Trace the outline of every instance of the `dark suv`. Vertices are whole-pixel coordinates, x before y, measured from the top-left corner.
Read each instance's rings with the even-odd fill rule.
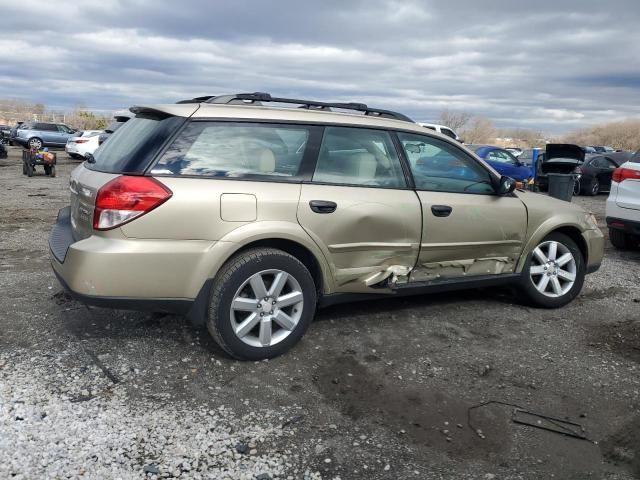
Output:
[[[25,147],[37,148],[38,149],[46,146],[59,147],[64,147],[70,137],[74,136],[77,131],[63,124],[43,122],[29,122],[22,125],[18,128],[16,136],[13,140],[16,143]]]

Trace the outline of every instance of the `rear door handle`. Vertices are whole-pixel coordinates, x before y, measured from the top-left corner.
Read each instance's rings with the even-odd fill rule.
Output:
[[[439,217],[446,217],[450,215],[452,211],[452,207],[443,205],[433,205],[432,207],[431,205],[431,210],[434,216]]]
[[[326,214],[333,213],[336,209],[338,205],[334,202],[330,201],[318,200],[311,200],[309,203],[311,210],[317,213],[322,214]]]

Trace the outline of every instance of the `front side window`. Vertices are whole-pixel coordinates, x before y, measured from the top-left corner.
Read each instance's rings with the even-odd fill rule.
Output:
[[[324,183],[392,188],[404,188],[406,184],[401,165],[393,144],[391,136],[387,131],[360,128],[338,127],[326,127],[313,177],[313,182]]]
[[[406,133],[397,133],[410,165],[417,189],[421,190],[466,193],[493,194],[494,191],[491,174],[470,156],[460,149],[442,140],[422,135]]]
[[[516,158],[511,156],[508,152],[499,150],[492,150],[487,156],[487,160],[508,164],[517,164]]]
[[[286,125],[213,122],[193,122],[185,128],[152,169],[151,174],[182,175],[191,175],[234,178],[250,178],[263,176],[276,177],[284,179],[298,175],[310,132],[310,127]]]

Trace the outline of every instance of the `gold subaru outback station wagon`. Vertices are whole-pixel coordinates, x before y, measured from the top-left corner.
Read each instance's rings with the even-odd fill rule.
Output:
[[[282,354],[300,340],[313,319],[318,306],[356,299],[418,294],[508,284],[516,286],[525,302],[544,308],[563,307],[580,293],[585,275],[599,269],[605,243],[593,215],[570,203],[516,189],[514,180],[499,175],[459,142],[420,126],[402,114],[355,103],[331,103],[271,97],[266,92],[198,98],[169,105],[131,107],[134,117],[116,132],[94,155],[73,171],[70,181],[71,205],[60,211],[49,241],[53,269],[63,286],[77,299],[91,305],[187,314],[193,321],[203,323],[222,348],[237,359],[263,359]]]

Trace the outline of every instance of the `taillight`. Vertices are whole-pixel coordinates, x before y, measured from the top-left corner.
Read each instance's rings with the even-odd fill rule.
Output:
[[[93,224],[94,230],[109,230],[120,226],[151,211],[169,199],[173,195],[169,189],[153,178],[138,176],[121,176],[112,180],[99,189],[96,196]]]
[[[75,143],[81,144],[82,143],[86,143],[90,140],[84,139],[77,139],[79,140],[75,140]]]
[[[577,167],[574,169],[574,173],[577,174],[582,174],[583,172],[583,171],[581,167]]]
[[[620,183],[626,180],[640,180],[640,171],[632,169],[626,168],[616,168],[613,173],[612,178],[616,183]]]

